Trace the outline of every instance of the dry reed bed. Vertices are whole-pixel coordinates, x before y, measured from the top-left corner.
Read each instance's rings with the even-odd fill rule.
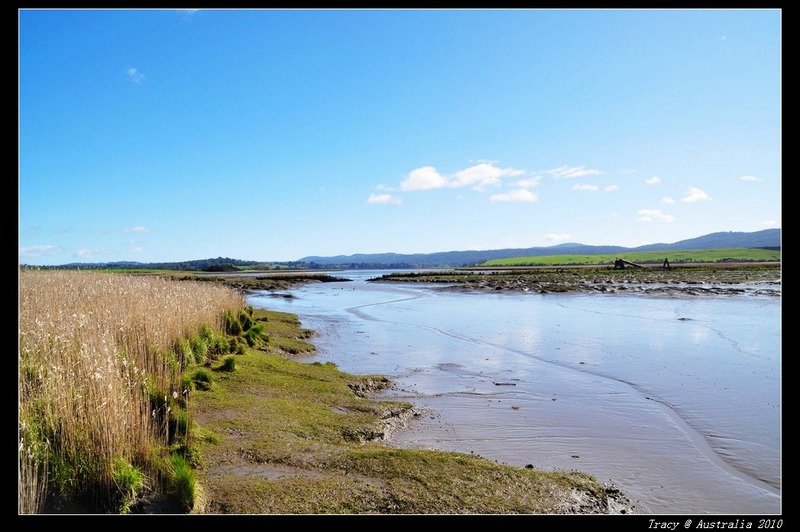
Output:
[[[223,331],[226,309],[238,310],[246,306],[242,294],[212,283],[178,282],[158,277],[127,276],[96,272],[22,270],[19,279],[19,513],[41,513],[48,489],[55,488],[81,494],[113,489],[113,463],[120,457],[146,471],[153,466],[153,447],[169,442],[161,422],[167,417],[153,409],[153,393],[163,395],[163,410],[169,409],[172,401],[180,396],[180,360],[173,355],[179,340],[197,334],[202,325]]]

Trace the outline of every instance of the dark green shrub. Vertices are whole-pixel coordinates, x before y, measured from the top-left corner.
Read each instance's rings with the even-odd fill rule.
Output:
[[[242,331],[247,331],[254,325],[254,321],[250,313],[246,310],[242,310],[239,315],[239,323],[240,321]]]
[[[195,388],[192,374],[184,374],[181,378],[180,387],[181,385],[181,390],[193,391]]]
[[[199,367],[192,372],[191,379],[197,389],[206,390],[210,389],[210,388],[213,383],[213,378],[211,373],[207,369],[203,367]]]
[[[216,335],[209,341],[208,348],[208,354],[210,358],[216,358],[227,353],[231,352],[231,347],[229,341],[225,336],[221,335]]]
[[[207,340],[202,337],[198,336],[193,339],[192,345],[192,349],[194,353],[194,362],[197,364],[203,364],[208,357],[209,353],[209,348]]]
[[[242,333],[242,327],[240,322],[238,318],[234,315],[232,311],[228,310],[225,317],[225,332],[230,335],[237,336]]]
[[[230,355],[223,358],[223,363],[220,369],[224,371],[228,371],[231,372],[235,371],[236,367],[236,359],[234,355]]]
[[[263,323],[255,323],[243,334],[246,340],[249,347],[254,347],[263,343],[266,342],[267,339],[264,334],[264,327]]]
[[[177,354],[182,367],[186,367],[190,364],[195,363],[195,357],[190,341],[184,338],[179,340],[175,350]]]
[[[140,492],[145,486],[145,476],[140,470],[131,464],[124,457],[119,457],[114,461],[112,474],[114,482],[118,490],[118,509],[119,513],[125,514],[129,513],[132,505]]]
[[[215,335],[213,328],[207,324],[201,324],[198,335],[207,342],[210,343]]]

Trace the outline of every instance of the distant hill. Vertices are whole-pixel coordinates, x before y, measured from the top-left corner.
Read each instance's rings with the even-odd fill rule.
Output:
[[[781,249],[781,229],[769,229],[756,232],[718,232],[669,244],[665,243],[653,244],[631,248],[611,245],[595,246],[573,243],[565,243],[547,247],[513,248],[479,251],[460,251],[438,252],[426,254],[401,254],[391,253],[343,255],[326,257],[310,256],[298,260],[312,268],[322,268],[341,267],[350,269],[371,268],[417,268],[470,266],[497,259],[529,256],[615,254],[638,251],[666,251],[735,248],[758,248]]]
[[[71,263],[55,267],[65,269],[156,269],[182,271],[207,271],[211,272],[230,271],[235,271],[239,269],[252,269],[256,268],[269,269],[268,265],[259,262],[219,257],[215,258],[182,261],[178,262],[147,263],[124,261],[101,263]]]
[[[41,268],[82,269],[158,269],[185,271],[232,271],[244,269],[268,270],[293,268],[320,269],[342,268],[349,269],[402,269],[470,266],[480,264],[489,260],[519,257],[557,255],[568,255],[619,254],[638,251],[675,251],[734,248],[756,248],[781,249],[781,229],[768,229],[756,232],[718,232],[669,244],[653,244],[631,248],[611,245],[593,246],[576,243],[565,243],[547,247],[514,248],[479,251],[453,251],[424,254],[403,254],[391,253],[342,255],[326,257],[310,256],[289,262],[250,261],[222,257],[178,262],[146,263],[125,261],[102,263],[74,263]]]

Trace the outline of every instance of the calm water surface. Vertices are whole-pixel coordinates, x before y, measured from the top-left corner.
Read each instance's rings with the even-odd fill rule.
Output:
[[[748,295],[679,297],[612,294],[457,293],[430,286],[369,283],[365,280],[386,272],[333,272],[351,282],[314,284],[291,290],[292,299],[264,292],[248,296],[254,306],[297,313],[306,327],[316,330],[317,355],[307,360],[332,361],[346,372],[384,374],[396,383],[391,397],[409,401],[425,413],[393,439],[396,446],[432,448],[465,452],[517,466],[532,465],[540,470],[582,470],[619,487],[634,501],[637,513],[754,515],[781,514],[781,297]]]

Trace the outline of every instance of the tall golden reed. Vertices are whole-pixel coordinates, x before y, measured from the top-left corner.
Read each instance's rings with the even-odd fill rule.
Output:
[[[222,332],[226,309],[238,310],[246,306],[242,295],[228,288],[210,283],[171,280],[154,276],[132,276],[100,272],[21,270],[19,280],[19,513],[38,513],[43,511],[47,488],[53,486],[80,494],[113,489],[112,467],[115,459],[121,457],[143,469],[151,467],[153,446],[163,442],[151,401],[154,389],[163,394],[165,406],[172,395],[180,395],[180,370],[172,353],[179,340],[197,334],[203,324]],[[63,464],[71,464],[71,474],[65,475]],[[51,477],[58,470],[58,478]]]

